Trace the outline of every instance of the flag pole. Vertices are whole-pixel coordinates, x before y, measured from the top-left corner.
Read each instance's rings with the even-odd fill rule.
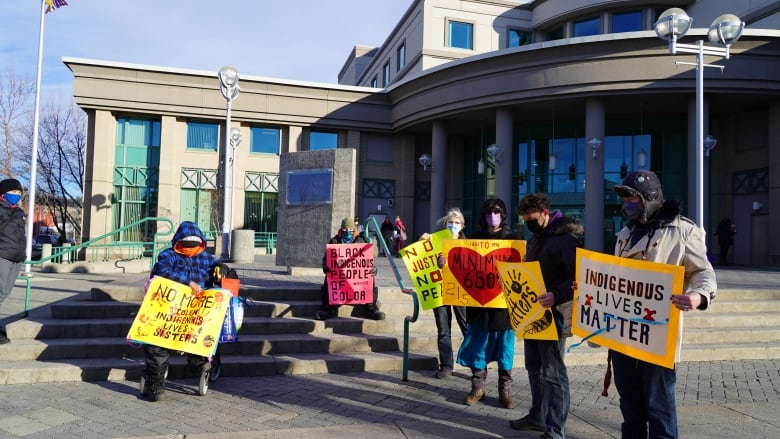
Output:
[[[40,24],[36,82],[33,129],[33,140],[31,157],[30,186],[28,194],[27,211],[26,246],[26,260],[31,261],[33,224],[35,207],[37,164],[39,137],[40,99],[40,95],[42,68],[42,62],[44,35],[44,17],[46,9],[45,1],[41,1],[40,6]],[[24,268],[24,275],[30,277],[31,266],[28,262]]]

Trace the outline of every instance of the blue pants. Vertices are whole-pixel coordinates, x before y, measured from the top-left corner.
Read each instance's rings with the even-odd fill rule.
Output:
[[[678,437],[675,396],[676,370],[667,368],[635,359],[615,351],[610,351],[614,373],[614,381],[620,397],[620,408],[623,416],[622,431],[622,438],[627,439],[669,439]]]
[[[537,423],[546,425],[546,433],[557,439],[565,439],[565,426],[570,404],[569,379],[564,361],[565,345],[565,337],[558,340],[536,340],[528,339],[524,340],[525,366],[528,373],[532,400],[529,414]]]

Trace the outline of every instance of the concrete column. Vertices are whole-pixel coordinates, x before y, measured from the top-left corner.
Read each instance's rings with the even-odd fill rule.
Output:
[[[443,214],[445,209],[446,189],[445,185],[447,170],[447,134],[445,124],[440,121],[434,121],[432,128],[432,138],[431,142],[432,146],[431,191],[429,230],[435,230],[435,224],[437,219]]]
[[[302,151],[302,137],[303,131],[302,127],[298,126],[292,126],[288,126],[287,152],[293,152]],[[285,152],[284,150],[281,152]]]
[[[604,208],[605,204],[604,193],[604,143],[595,153],[595,159],[593,149],[588,143],[588,139],[595,138],[605,141],[605,107],[603,101],[589,98],[586,102],[585,147],[585,169],[586,173],[585,192],[585,240],[584,247],[593,251],[604,252]],[[607,249],[610,254],[612,249]]]
[[[688,137],[688,149],[687,158],[688,162],[687,171],[688,171],[687,190],[688,195],[685,203],[686,209],[685,216],[691,219],[698,224],[702,224],[705,230],[711,230],[706,218],[708,215],[708,193],[706,185],[706,174],[704,176],[704,182],[705,186],[704,190],[703,211],[705,218],[702,219],[696,218],[696,207],[699,204],[697,186],[697,171],[696,150],[697,146],[696,131],[696,98],[694,94],[688,102],[688,118],[687,123]],[[705,138],[709,132],[709,102],[705,95],[703,99],[702,113],[703,117],[703,134]],[[704,168],[702,171],[706,173],[707,160],[705,156]],[[663,185],[663,178],[659,176]]]
[[[501,199],[506,203],[509,210],[513,213],[517,200],[512,200],[512,182],[513,144],[513,120],[511,111],[506,108],[501,108],[496,111],[495,130],[496,143],[500,148],[500,153],[498,161],[495,165],[496,167],[495,182],[495,192],[497,197]],[[509,218],[515,217],[510,214]]]

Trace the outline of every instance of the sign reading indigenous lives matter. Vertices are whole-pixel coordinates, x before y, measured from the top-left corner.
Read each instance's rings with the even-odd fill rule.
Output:
[[[156,275],[150,280],[141,306],[127,336],[128,341],[154,345],[170,349],[207,357],[212,355],[216,348],[223,322],[232,294],[230,290],[218,288],[205,290],[201,295],[194,295],[190,287]]]
[[[330,271],[326,275],[328,287],[329,303],[333,305],[352,304],[365,304],[373,302],[374,266],[373,244],[367,243],[357,244],[328,244],[326,251],[326,264]]]
[[[525,241],[515,240],[485,240],[460,239],[443,241],[443,253],[446,257],[447,263],[444,269],[443,284],[444,305],[450,305],[500,308],[506,308],[507,304],[503,294],[498,275],[497,262],[522,262],[522,258],[525,253]]]
[[[521,263],[497,263],[498,271],[510,318],[510,322],[518,338],[549,340],[558,340],[558,334],[552,309],[543,307],[538,301],[539,297],[547,292],[541,272],[539,261]]]
[[[443,305],[442,286],[442,270],[438,266],[438,256],[442,251],[442,241],[452,239],[450,230],[444,229],[431,235],[430,240],[421,240],[413,243],[401,249],[400,253],[412,280],[419,301],[423,310],[429,310]]]
[[[576,284],[572,321],[572,333],[600,345],[617,351],[637,359],[669,368],[674,368],[677,342],[679,336],[680,312],[671,302],[673,292],[682,293],[683,285],[684,267],[680,266],[617,257],[577,248]]]

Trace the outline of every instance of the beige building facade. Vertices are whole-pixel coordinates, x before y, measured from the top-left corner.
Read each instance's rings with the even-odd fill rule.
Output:
[[[74,73],[74,98],[88,114],[88,146],[83,238],[95,237],[147,215],[194,220],[207,230],[219,232],[225,193],[235,193],[231,227],[275,232],[278,183],[280,154],[325,148],[354,148],[357,152],[356,217],[403,217],[413,236],[432,229],[447,207],[462,207],[469,232],[477,223],[474,213],[486,196],[498,196],[513,206],[526,192],[547,192],[555,207],[585,223],[585,247],[608,253],[621,222],[618,202],[610,189],[630,170],[653,169],[662,178],[666,197],[686,200],[687,214],[706,228],[712,254],[718,254],[713,228],[721,218],[730,217],[739,227],[733,256],[735,264],[780,265],[780,240],[769,229],[780,217],[780,1],[487,1],[415,0],[380,48],[355,46],[339,74],[339,85],[264,78],[241,71],[240,95],[232,104],[231,125],[243,133],[236,157],[235,189],[224,191],[226,104],[215,73],[64,57],[63,61]],[[721,13],[737,13],[748,25],[727,60],[708,56],[704,61],[726,67],[704,71],[704,129],[718,141],[705,159],[703,218],[695,218],[691,207],[698,203],[695,173],[695,71],[674,61],[693,62],[694,55],[669,55],[668,46],[652,30],[659,13],[672,6],[683,8],[696,20],[684,43],[706,38],[706,24]],[[138,229],[122,239],[139,239],[148,232]],[[429,155],[432,165],[424,168],[417,159]],[[520,231],[523,225],[513,216],[511,225]],[[598,138],[598,148],[587,142]]]

